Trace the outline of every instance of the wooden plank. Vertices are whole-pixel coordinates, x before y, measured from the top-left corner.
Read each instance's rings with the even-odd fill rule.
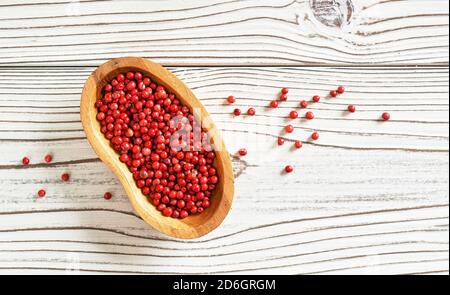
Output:
[[[376,273],[391,274],[414,273],[448,273],[448,111],[448,69],[440,67],[412,68],[285,68],[281,67],[261,68],[175,68],[171,69],[193,89],[218,123],[230,152],[246,146],[250,153],[244,158],[232,157],[236,178],[236,200],[230,215],[219,229],[197,241],[181,241],[170,239],[149,228],[132,210],[117,180],[97,158],[86,141],[79,122],[78,105],[82,84],[93,68],[0,68],[0,242],[0,273],[63,273],[70,271],[85,273],[260,273],[270,274],[323,273],[327,274]],[[289,121],[284,118],[291,109],[298,109],[298,102],[315,94],[323,95],[340,83],[348,88],[346,94],[336,99],[325,98],[310,107],[317,119],[308,122],[298,119],[292,123],[297,129],[288,139],[303,139],[306,145],[300,150],[291,150],[291,143],[277,148],[274,143],[282,128]],[[275,110],[267,108],[268,102],[275,98],[281,86],[290,87],[289,100]],[[235,106],[245,110],[251,106],[256,106],[257,116],[233,118],[230,114]],[[378,119],[383,110],[392,113],[392,121],[381,123]],[[55,154],[53,164],[41,164],[43,155],[48,152]],[[57,179],[64,170],[72,174],[70,183],[62,183]],[[320,130],[321,139],[313,143],[307,139],[312,130]],[[33,164],[25,168],[19,164],[23,155],[30,155]],[[238,98],[234,106],[224,105],[224,98],[231,94]],[[282,175],[281,170],[288,163],[297,169],[290,175]],[[355,104],[359,111],[350,115],[343,111],[349,103]],[[43,199],[36,199],[36,191],[44,186],[49,194]],[[112,201],[105,201],[101,195],[107,190],[115,193]]]
[[[358,0],[334,1],[251,0],[247,1],[219,0],[197,2],[176,0],[170,1],[118,1],[111,5],[110,1],[57,1],[3,1],[0,7],[0,65],[97,65],[111,58],[131,55],[148,57],[166,65],[329,65],[343,64],[350,65],[375,65],[448,64],[448,0],[404,1]]]
[[[264,136],[268,139],[277,137],[286,122],[285,116],[291,109],[298,108],[299,101],[317,94],[324,96],[320,103],[309,106],[316,116],[314,121],[297,120],[292,124],[298,129],[288,138],[309,142],[308,138],[312,131],[317,130],[323,135],[321,141],[315,142],[315,146],[338,147],[345,149],[391,149],[448,152],[448,69],[434,68],[419,69],[407,68],[395,68],[387,70],[379,68],[268,68],[261,69],[247,68],[173,68],[172,70],[192,88],[200,98],[222,130],[231,135],[228,140],[232,145],[238,144],[234,138],[247,132],[256,136]],[[65,68],[55,70],[30,68],[26,69],[0,69],[0,110],[1,114],[0,139],[16,141],[41,140],[55,140],[63,138],[77,139],[84,137],[78,114],[79,94],[85,79],[93,68],[78,69],[68,74]],[[269,101],[276,98],[281,86],[289,87],[291,99],[274,111],[268,107]],[[239,107],[244,111],[251,106],[257,107],[257,116],[252,118],[242,117],[235,119],[231,114],[234,107]],[[348,90],[344,96],[338,99],[331,99],[326,96],[329,90],[340,84],[346,85]],[[239,98],[237,103],[233,106],[224,105],[224,98],[233,93]],[[380,114],[385,111],[392,112],[392,121],[380,123]],[[349,103],[357,105],[358,111],[351,115],[344,111]],[[306,111],[298,110],[302,116]],[[260,150],[266,150],[263,144]]]

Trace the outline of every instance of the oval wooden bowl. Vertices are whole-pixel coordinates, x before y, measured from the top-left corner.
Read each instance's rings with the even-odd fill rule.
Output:
[[[228,213],[233,199],[234,189],[234,179],[230,157],[215,125],[210,118],[208,113],[189,88],[173,74],[161,66],[146,59],[135,57],[124,57],[110,60],[96,69],[86,81],[81,97],[80,112],[82,124],[88,140],[99,157],[116,175],[122,184],[135,210],[146,222],[156,229],[170,236],[183,239],[191,239],[205,235],[220,225]],[[97,110],[94,104],[97,98],[101,97],[101,92],[104,86],[120,73],[124,73],[130,70],[140,71],[175,94],[180,101],[201,116],[200,120],[204,130],[208,131],[215,145],[216,159],[214,164],[218,172],[219,182],[211,199],[211,206],[201,214],[190,216],[182,220],[165,217],[149,202],[147,198],[136,185],[134,180],[126,165],[120,161],[117,153],[111,148],[110,143],[100,131],[100,125],[96,118]],[[207,123],[207,129],[203,123]]]

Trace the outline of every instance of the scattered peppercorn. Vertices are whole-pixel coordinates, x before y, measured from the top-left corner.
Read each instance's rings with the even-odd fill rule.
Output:
[[[51,163],[53,159],[52,155],[51,154],[47,154],[46,156],[45,154],[44,161],[47,163]]]
[[[112,194],[109,192],[105,192],[104,195],[104,199],[106,200],[110,200],[112,198]]]
[[[311,138],[314,140],[318,140],[319,138],[319,133],[318,132],[314,132],[311,134]]]
[[[69,181],[70,177],[71,176],[67,173],[63,173],[61,176],[61,180],[65,182]]]
[[[279,104],[278,105],[278,101],[274,100],[273,99],[270,103],[270,107],[275,108],[277,108]]]
[[[46,195],[46,191],[44,189],[40,189],[38,192],[38,197],[42,197],[41,198],[45,196]]]
[[[281,93],[284,94],[288,94],[289,90],[288,88],[282,88]]]
[[[339,94],[343,94],[345,92],[345,88],[343,86],[339,86],[337,89],[337,93]]]
[[[247,110],[247,114],[250,116],[254,116],[256,112],[254,108],[250,108]]]
[[[288,173],[294,172],[292,171],[294,170],[293,166],[289,165],[288,164],[285,168],[285,172]]]
[[[298,112],[294,110],[289,113],[289,117],[292,119],[294,119],[298,118]]]
[[[227,102],[230,104],[231,104],[235,103],[236,100],[234,96],[230,96],[227,98]]]
[[[320,97],[319,95],[314,95],[312,98],[313,101],[315,102],[319,102],[321,98]]]
[[[244,156],[247,155],[247,150],[244,148],[240,148],[238,152],[240,156]]]
[[[287,99],[287,95],[285,94],[281,94],[279,98],[281,102],[282,101],[286,101]]]
[[[390,118],[390,114],[388,112],[384,112],[382,115],[382,119],[385,121],[388,121]]]
[[[22,162],[23,165],[29,165],[30,161],[31,160],[27,157],[23,157]]]
[[[301,141],[300,140],[296,140],[298,141],[295,141],[294,146],[298,149],[302,147],[303,145]]]
[[[353,105],[349,105],[348,108],[347,108],[349,112],[354,113],[356,111],[356,107]]]
[[[332,90],[331,92],[330,90],[330,96],[332,97],[336,97],[338,93],[337,92],[336,90]]]
[[[282,137],[279,137],[277,140],[278,145],[283,145],[285,141]]]
[[[236,116],[240,116],[241,114],[241,110],[237,108],[235,110],[234,108],[233,114]]]
[[[294,127],[292,125],[289,125],[285,126],[285,131],[288,133],[292,133],[294,131]]]
[[[301,108],[307,108],[308,106],[308,102],[306,100],[302,100],[300,103]]]
[[[314,119],[314,115],[313,112],[309,111],[305,113],[305,117],[307,120],[311,120]]]

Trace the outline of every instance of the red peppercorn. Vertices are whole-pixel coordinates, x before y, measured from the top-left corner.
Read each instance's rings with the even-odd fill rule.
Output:
[[[307,108],[308,106],[308,102],[306,100],[302,100],[300,103],[301,108]]]
[[[234,108],[233,114],[236,116],[240,116],[241,114],[241,110],[237,108],[235,110]]]
[[[321,98],[320,97],[319,95],[314,95],[312,98],[313,101],[315,102],[319,102]]]
[[[293,166],[289,165],[288,164],[285,168],[285,172],[288,173],[294,172],[292,171],[294,170]]]
[[[381,118],[385,121],[388,121],[390,118],[390,114],[388,112],[384,112],[381,117],[383,117]]]
[[[343,86],[339,86],[337,89],[337,93],[339,94],[343,94],[345,92],[345,88]]]
[[[137,72],[134,74],[134,78],[138,81],[141,81],[143,78],[143,76],[141,72]]]
[[[163,215],[167,217],[171,216],[173,213],[173,209],[170,207],[166,207],[163,211]]]
[[[282,94],[287,94],[289,91],[289,89],[287,88],[282,88],[281,91]]]
[[[294,145],[297,149],[301,148],[303,144],[302,143],[300,140],[296,140],[298,141],[295,141]]]
[[[231,104],[235,103],[236,100],[234,96],[230,96],[227,98],[227,102],[230,104]]]
[[[180,212],[176,210],[174,210],[171,217],[175,219],[178,219],[180,215]]]
[[[104,195],[104,199],[106,200],[110,200],[112,198],[112,194],[109,192],[105,192]]]
[[[177,207],[181,209],[185,207],[185,205],[186,205],[184,200],[178,200],[177,203]]]
[[[132,90],[136,88],[136,82],[132,81],[130,81],[126,86],[127,90]]]
[[[283,138],[279,137],[277,140],[278,145],[283,145],[285,141]]]
[[[61,180],[66,182],[69,181],[70,177],[71,176],[67,173],[63,173],[61,176]]]
[[[247,110],[247,114],[250,116],[254,116],[256,112],[254,108],[250,108]]]
[[[189,214],[188,213],[186,210],[181,210],[180,215],[180,219],[184,219],[184,218],[188,217]]]
[[[41,198],[45,196],[46,195],[46,191],[44,189],[40,189],[38,192],[38,197],[42,197]]]
[[[176,96],[163,86],[151,81],[150,77],[145,77],[139,72],[130,72],[124,74],[118,74],[103,90],[103,95],[95,103],[100,129],[118,155],[119,160],[127,166],[137,186],[156,208],[165,216],[175,218],[185,218],[192,214],[201,214],[209,205],[209,198],[213,196],[213,192],[219,181],[218,173],[214,166],[215,154],[210,143],[211,139],[207,133],[198,125],[194,116],[188,106],[182,104]],[[201,141],[196,143],[195,137],[192,143],[183,134],[198,133]],[[105,193],[104,198],[109,199],[113,196],[109,193]],[[235,97],[229,97],[229,103],[235,102]],[[240,115],[241,111],[237,108],[233,114]],[[249,110],[249,115],[254,115],[255,111]],[[66,178],[62,174],[61,179]]]
[[[247,155],[247,150],[244,148],[240,148],[238,152],[240,156],[244,156]]]
[[[289,114],[289,116],[291,119],[295,119],[298,118],[298,114],[297,111],[293,111],[295,110],[291,111]]]
[[[52,161],[53,158],[51,154],[47,154],[46,156],[45,154],[44,161],[47,163],[53,162]]]
[[[349,112],[354,113],[356,111],[356,107],[353,105],[349,105],[347,108]]]
[[[330,96],[332,97],[336,97],[338,93],[337,92],[336,90],[332,90],[331,92],[330,90]]]
[[[292,125],[289,125],[285,126],[285,131],[288,133],[292,133],[294,131],[294,127]]]
[[[126,78],[131,80],[132,79],[133,79],[135,75],[134,74],[133,72],[127,72],[126,74]],[[118,79],[120,82],[119,78],[120,76],[120,78],[124,76],[120,74],[119,73]]]
[[[314,119],[314,115],[313,112],[309,111],[310,112],[306,112],[305,117],[307,120],[311,120]]]
[[[319,135],[318,132],[314,132],[311,134],[311,138],[314,140],[318,140],[319,139]]]
[[[278,101],[274,100],[273,99],[270,103],[270,107],[275,108],[277,108],[279,104],[278,105]]]
[[[29,165],[30,161],[31,160],[27,157],[23,157],[22,162],[23,165]]]
[[[279,98],[281,102],[282,101],[286,101],[287,99],[287,95],[285,94],[281,94]]]

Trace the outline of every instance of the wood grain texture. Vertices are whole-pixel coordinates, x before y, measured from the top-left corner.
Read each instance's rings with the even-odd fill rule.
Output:
[[[276,1],[268,0],[156,1],[3,1],[0,5],[0,65],[98,65],[111,58],[132,55],[147,57],[166,65],[338,65],[373,65],[448,64],[448,1],[440,0],[407,1],[361,0],[332,0],[326,1],[304,0],[288,0]]]
[[[147,226],[133,211],[117,179],[97,158],[86,141],[79,120],[79,97],[83,82],[94,68],[74,67],[43,68],[29,67],[0,68],[0,273],[62,273],[69,271],[84,273],[150,273],[347,274],[375,273],[392,274],[448,274],[448,229],[449,213],[448,166],[448,69],[441,67],[338,68],[322,67],[285,68],[281,67],[254,68],[242,67],[179,67],[170,69],[192,88],[221,130],[231,154],[244,146],[250,151],[246,158],[233,157],[233,163],[237,190],[232,210],[221,227],[206,237],[191,242],[168,238]],[[276,149],[275,142],[290,110],[297,107],[299,100],[317,94],[324,95],[339,83],[348,86],[346,94],[336,99],[325,98],[310,107],[317,119],[306,122],[299,119],[291,123],[297,128],[288,140],[300,139],[306,141],[302,150],[291,150],[291,143]],[[289,100],[276,110],[267,108],[269,101],[275,97],[281,85],[291,88]],[[236,106],[244,110],[251,106],[256,106],[257,116],[235,118],[229,114]],[[58,179],[63,170],[72,173],[71,182],[63,184]],[[40,164],[45,153],[54,152],[53,164]],[[383,110],[392,113],[392,121],[380,122],[378,118]],[[225,97],[233,93],[238,99],[234,106],[224,105]],[[285,164],[294,164],[295,172],[289,175],[281,175]],[[313,130],[319,130],[321,139],[313,143],[307,138]],[[31,156],[32,164],[26,168],[19,164],[23,155]],[[47,197],[38,200],[34,194],[41,187],[47,188]],[[359,111],[350,115],[343,111],[349,103],[355,104]],[[115,194],[109,203],[101,197],[107,189]]]

